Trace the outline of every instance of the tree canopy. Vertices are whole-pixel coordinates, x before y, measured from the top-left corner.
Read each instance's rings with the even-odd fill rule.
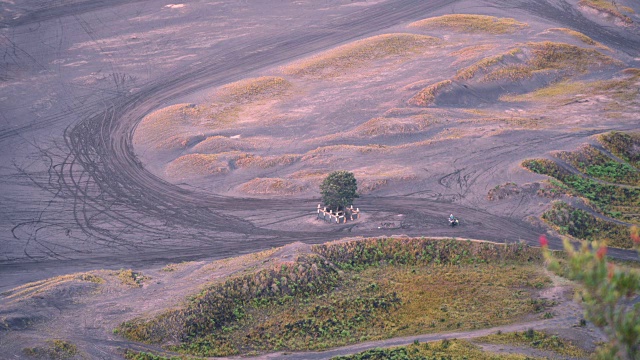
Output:
[[[353,200],[358,197],[357,192],[357,181],[353,173],[342,170],[330,173],[324,180],[320,187],[323,203],[328,207],[338,210],[352,204]]]

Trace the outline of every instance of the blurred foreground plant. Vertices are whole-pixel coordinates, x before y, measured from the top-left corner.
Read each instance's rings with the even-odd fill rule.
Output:
[[[588,242],[584,241],[577,251],[566,238],[563,247],[567,254],[567,262],[566,274],[570,279],[578,281],[582,286],[581,295],[586,318],[605,332],[609,340],[607,346],[601,347],[596,354],[596,359],[609,359],[640,360],[640,272],[629,268],[624,268],[607,261],[606,254],[607,250],[605,242],[592,242],[590,247]],[[543,234],[539,239],[550,270],[557,272],[563,270],[557,258],[549,251],[547,238]],[[634,243],[634,247],[640,256],[640,230],[635,225],[631,230],[631,237]]]

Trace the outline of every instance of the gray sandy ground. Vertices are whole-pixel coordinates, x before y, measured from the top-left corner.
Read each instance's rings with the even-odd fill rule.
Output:
[[[358,223],[330,227],[312,220],[317,198],[255,198],[213,191],[194,184],[176,185],[150,171],[133,148],[133,134],[142,117],[167,105],[200,99],[209,89],[241,79],[272,73],[281,65],[351,41],[403,28],[410,22],[436,15],[464,12],[516,17],[537,28],[564,27],[575,29],[610,47],[629,67],[639,67],[640,37],[636,27],[615,26],[599,15],[577,11],[573,0],[482,1],[478,0],[320,1],[190,1],[182,7],[167,1],[32,1],[1,1],[0,20],[0,184],[0,291],[46,277],[91,269],[133,267],[141,270],[184,260],[224,258],[294,242],[317,243],[347,236],[372,236],[398,234],[466,237],[504,242],[523,240],[533,244],[546,229],[527,218],[540,212],[546,203],[530,191],[498,203],[485,200],[488,189],[510,180],[522,184],[543,179],[516,166],[524,158],[577,147],[594,135],[614,129],[638,129],[638,119],[602,122],[590,120],[573,129],[551,127],[539,132],[517,131],[429,148],[404,160],[419,169],[441,164],[419,183],[380,191],[359,199],[357,204],[367,215]],[[451,212],[464,219],[460,228],[450,229],[443,220]],[[610,254],[619,258],[634,259],[632,252],[611,249]],[[372,113],[354,113],[354,122],[369,119]],[[392,223],[398,226],[379,229],[381,223]],[[559,238],[551,237],[552,246],[559,247]]]

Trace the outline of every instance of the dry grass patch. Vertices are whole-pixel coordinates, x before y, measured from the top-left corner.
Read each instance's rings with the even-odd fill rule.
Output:
[[[88,282],[96,284],[102,284],[104,279],[96,275],[89,273],[79,273],[75,274],[64,275],[25,284],[4,292],[1,295],[7,299],[14,301],[22,301],[37,295],[50,292],[62,285],[81,282]]]
[[[302,161],[307,161],[312,159],[316,156],[325,154],[348,153],[369,154],[371,153],[384,151],[388,149],[387,146],[375,144],[369,145],[332,145],[319,147],[306,153],[302,158]]]
[[[224,86],[218,91],[208,106],[208,112],[206,116],[209,122],[213,122],[217,126],[227,125],[235,122],[240,119],[243,110],[246,106],[264,101],[277,99],[290,93],[292,84],[285,79],[280,77],[275,77],[267,76],[265,77],[253,78],[241,80]]]
[[[292,164],[300,160],[301,156],[300,155],[288,154],[276,156],[263,157],[251,154],[244,154],[232,160],[233,166],[240,168],[251,167],[268,168],[278,166],[287,166]]]
[[[251,150],[255,148],[252,143],[246,140],[242,139],[233,139],[223,136],[210,136],[205,139],[194,146],[192,150],[197,153],[216,153],[234,151],[244,151]]]
[[[474,342],[493,344],[499,344],[519,346],[524,346],[546,351],[550,351],[559,355],[574,358],[587,358],[589,353],[575,345],[571,341],[563,339],[555,335],[550,335],[544,332],[531,329],[522,332],[502,333],[498,333],[474,339]]]
[[[288,93],[293,85],[282,77],[260,77],[243,80],[224,86],[218,90],[215,96],[210,99],[210,103],[201,105],[189,104],[177,104],[156,111],[146,116],[139,125],[134,135],[134,142],[150,145],[157,149],[183,149],[204,140],[206,132],[233,123],[239,119],[243,107],[251,103],[269,99],[276,99]]]
[[[218,91],[216,95],[219,100],[229,103],[245,104],[257,101],[281,96],[287,94],[292,87],[291,83],[282,77],[266,76],[265,77],[253,78],[238,81],[224,86]]]
[[[463,62],[473,60],[477,58],[486,53],[496,49],[499,45],[491,44],[485,44],[481,45],[477,45],[469,46],[453,52],[448,55],[458,58],[450,66],[455,66]]]
[[[397,118],[381,117],[372,119],[355,128],[352,133],[357,136],[364,136],[368,137],[403,134],[412,134],[424,131],[437,122],[432,115],[424,115],[419,115],[403,118]]]
[[[398,33],[400,34],[388,34],[371,37],[348,44],[307,59],[299,61],[283,68],[284,73],[299,76],[323,76],[330,77],[335,76],[348,69],[362,66],[376,60],[380,60],[393,57],[406,56],[420,53],[430,46],[437,44],[441,40],[429,36]]]
[[[422,20],[410,24],[409,27],[425,29],[441,29],[467,33],[510,34],[528,27],[528,24],[517,21],[511,18],[500,18],[491,16],[464,14],[456,14],[452,15],[446,15]]]
[[[622,13],[622,11],[629,13],[634,13],[633,9],[628,7],[622,6],[619,7],[609,0],[580,0],[579,4],[605,13],[619,19],[627,24],[632,24],[633,20],[628,16]]]
[[[187,154],[176,159],[167,165],[165,172],[168,177],[176,179],[183,178],[224,174],[229,172],[228,162],[220,160],[220,154]]]
[[[306,191],[306,187],[297,183],[297,182],[291,180],[279,178],[256,178],[239,186],[239,190],[245,193],[256,195],[294,195]]]
[[[377,190],[388,185],[392,182],[398,182],[409,181],[417,179],[413,169],[399,166],[387,166],[383,168],[375,166],[370,167],[366,167],[353,170],[354,175],[359,179],[358,184],[358,192],[361,194],[367,194]]]
[[[485,74],[481,81],[490,81],[507,80],[516,81],[532,77],[535,73],[546,72],[559,72],[563,75],[574,75],[581,74],[592,68],[610,65],[620,65],[620,62],[594,49],[588,49],[572,45],[546,41],[548,42],[529,43],[524,47],[514,48],[502,54],[483,59],[468,67],[459,70],[455,77],[456,80],[470,80],[480,73]]]
[[[206,108],[191,104],[177,104],[156,111],[144,117],[138,126],[134,134],[134,142],[149,145],[157,149],[163,149],[167,150],[176,149],[182,149],[188,146],[190,142],[195,142],[205,137],[201,134],[193,134],[191,127],[197,124],[199,117],[206,115]]]
[[[547,122],[542,118],[533,117],[517,116],[512,116],[506,117],[503,115],[499,115],[497,116],[493,116],[485,117],[462,121],[463,122],[469,122],[477,124],[490,123],[500,123],[508,125],[510,128],[525,129],[539,129],[543,127]]]
[[[482,72],[486,72],[490,68],[497,64],[504,63],[509,59],[514,59],[518,54],[522,53],[522,48],[515,48],[508,51],[498,55],[489,57],[481,60],[469,66],[459,70],[454,78],[456,80],[468,80],[474,77],[477,73]]]
[[[552,42],[529,43],[527,44],[531,51],[534,58],[528,63],[536,70],[554,69],[557,70],[570,70],[576,73],[583,73],[591,67],[604,65],[621,64],[616,60],[593,49],[587,49],[580,47],[563,43]]]
[[[326,169],[324,170],[303,170],[297,171],[289,175],[290,178],[297,179],[320,179],[327,176],[330,172],[330,170]]]
[[[76,358],[78,351],[77,346],[67,341],[59,339],[46,340],[46,346],[29,348],[23,349],[24,354],[28,356],[40,359],[63,360]]]
[[[581,94],[593,94],[594,83],[584,82],[561,81],[527,94],[517,95],[504,95],[500,97],[500,101],[510,101],[515,102],[522,101],[549,100],[555,102],[566,102],[569,97]]]
[[[636,74],[635,69],[626,69],[622,73],[625,77],[621,79],[590,81],[561,81],[529,93],[520,95],[504,95],[499,99],[502,101],[547,101],[555,103],[565,103],[571,100],[578,100],[597,95],[606,95],[612,100],[621,102],[622,104],[615,102],[609,102],[621,109],[625,109],[624,105],[631,105],[640,102],[640,73]]]
[[[119,280],[121,284],[132,287],[142,287],[143,282],[150,278],[138,272],[135,272],[130,269],[122,269],[113,273]]]
[[[571,29],[565,28],[550,28],[544,32],[559,33],[563,33],[568,35],[579,40],[585,44],[597,47],[604,50],[611,50],[611,49],[598,42],[597,42],[588,36],[580,32]]]
[[[411,149],[420,147],[429,146],[439,142],[460,139],[468,136],[479,135],[478,129],[467,129],[449,128],[443,130],[432,137],[428,139],[415,142],[407,143],[388,148],[391,149]]]
[[[409,104],[417,106],[430,106],[435,102],[436,96],[438,93],[452,84],[452,80],[443,80],[427,87],[422,90],[408,101]]]

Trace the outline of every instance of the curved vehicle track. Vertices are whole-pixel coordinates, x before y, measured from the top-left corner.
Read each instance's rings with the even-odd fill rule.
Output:
[[[520,220],[494,215],[474,207],[459,206],[447,199],[426,200],[407,196],[362,198],[357,205],[371,212],[400,213],[406,215],[406,227],[394,232],[353,229],[350,225],[325,227],[322,231],[276,230],[257,225],[240,213],[260,209],[310,215],[316,200],[293,202],[288,200],[232,198],[180,187],[162,180],[145,169],[136,157],[132,145],[132,135],[141,119],[150,112],[187,94],[240,79],[247,74],[405,23],[439,12],[449,12],[457,7],[488,5],[499,7],[510,7],[552,20],[561,19],[576,26],[595,39],[617,46],[632,56],[637,56],[640,41],[624,37],[617,32],[589,26],[590,21],[569,8],[564,1],[558,1],[559,6],[552,6],[546,1],[486,2],[451,0],[399,0],[382,2],[331,20],[293,36],[285,34],[268,38],[244,39],[235,43],[233,49],[215,58],[167,73],[161,78],[150,81],[135,91],[116,91],[111,98],[79,107],[75,112],[85,114],[81,120],[65,128],[62,142],[57,138],[55,147],[38,147],[38,156],[50,164],[44,175],[37,177],[24,170],[22,174],[50,195],[49,204],[62,200],[82,234],[67,229],[66,234],[79,242],[92,244],[91,251],[64,247],[64,243],[47,247],[48,253],[32,262],[26,258],[1,261],[2,272],[23,274],[29,280],[42,276],[53,268],[64,271],[93,267],[120,267],[130,263],[137,266],[203,257],[224,257],[285,244],[292,241],[321,242],[346,236],[403,233],[410,235],[455,236],[498,241],[535,241],[543,229]],[[58,9],[46,9],[31,13],[21,19],[5,23],[3,27],[33,26],[39,23],[108,6],[102,1],[84,1]],[[41,217],[15,224],[11,235],[16,239],[29,227],[29,241],[37,241],[38,232],[62,226],[54,222],[43,221]],[[30,125],[1,130],[0,139],[14,139],[37,127],[45,129],[63,118],[59,117]],[[454,211],[463,221],[463,225],[453,230],[440,224],[439,219]],[[446,181],[457,181],[462,196],[473,181],[453,174]],[[632,252],[612,251],[613,256],[633,258]],[[40,214],[56,211],[55,207],[43,206]],[[585,134],[557,135],[577,138]],[[558,239],[553,239],[552,246],[560,246]],[[499,150],[508,153],[511,148]]]

